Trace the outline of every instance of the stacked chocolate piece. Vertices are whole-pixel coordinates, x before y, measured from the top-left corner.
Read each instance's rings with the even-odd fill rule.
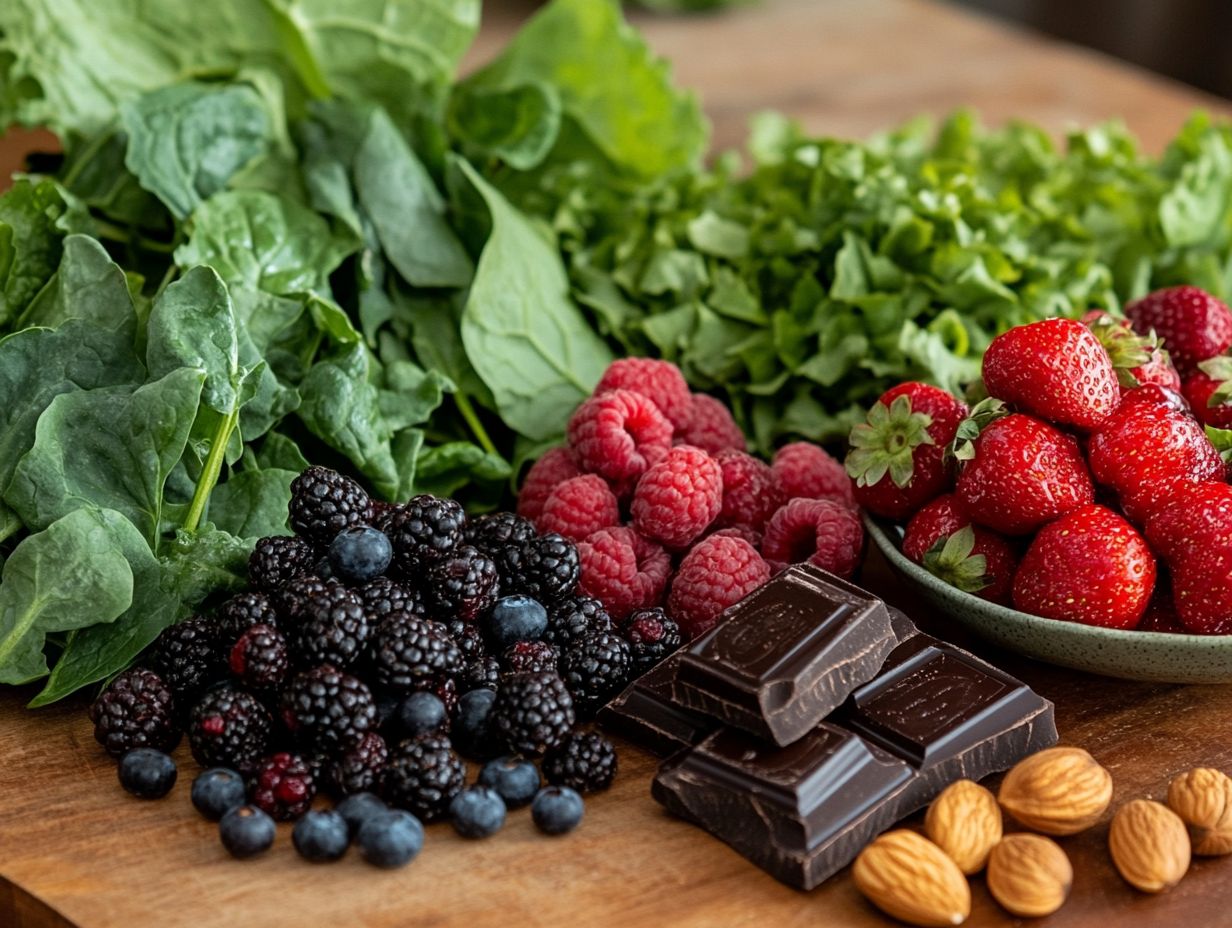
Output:
[[[980,779],[1057,742],[1052,705],[1021,682],[962,649],[921,633],[905,615],[863,590],[805,564],[788,569],[727,612],[714,629],[643,676],[603,710],[601,722],[666,759],[652,785],[653,797],[674,813],[702,827],[787,884],[810,890],[847,865],[876,835],[927,803],[956,778]]]

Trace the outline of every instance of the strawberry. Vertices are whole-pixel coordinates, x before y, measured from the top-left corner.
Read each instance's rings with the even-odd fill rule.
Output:
[[[1107,351],[1116,371],[1122,395],[1133,388],[1150,382],[1179,391],[1181,387],[1181,380],[1168,354],[1153,331],[1141,336],[1135,333],[1128,320],[1115,317],[1102,310],[1094,310],[1084,314],[1081,320],[1096,336]]]
[[[1197,370],[1185,379],[1183,387],[1184,396],[1196,418],[1203,424],[1223,429],[1232,429],[1232,357],[1220,356],[1199,363]]]
[[[967,414],[967,406],[949,393],[932,385],[916,382],[907,382],[894,387],[884,393],[869,411],[866,422],[854,427],[850,436],[851,449],[846,460],[846,471],[855,482],[855,499],[858,504],[876,515],[895,520],[906,520],[923,505],[949,488],[953,476],[951,464],[945,458],[945,448],[954,439],[957,428]]]
[[[1178,286],[1156,291],[1126,306],[1125,313],[1138,333],[1153,331],[1164,340],[1174,364],[1183,377],[1190,374],[1200,362],[1220,354],[1232,346],[1232,313],[1224,303],[1205,291],[1193,286]]]
[[[1198,422],[1189,413],[1152,399],[1167,392],[1155,385],[1148,385],[1131,391],[1116,412],[1091,437],[1088,448],[1090,466],[1096,481],[1115,490],[1127,517],[1141,525],[1155,508],[1159,508],[1178,485],[1220,479],[1225,471],[1224,462]],[[1144,402],[1135,394],[1146,390],[1151,401]]]
[[[977,523],[1007,535],[1027,534],[1048,522],[1093,501],[1094,489],[1077,442],[1073,437],[1038,419],[1022,414],[1012,414],[994,420],[981,431],[970,446],[957,452],[960,457],[967,457],[956,483],[956,495],[963,510]]]
[[[1198,634],[1221,635],[1232,634],[1232,535],[1225,532],[1217,545],[1206,552],[1202,558],[1171,565],[1174,604],[1180,620],[1188,632]]]
[[[1152,512],[1145,525],[1145,536],[1157,552],[1170,563],[1186,562],[1199,558],[1207,547],[1215,544],[1228,525],[1232,525],[1232,486],[1219,481],[1183,485],[1174,490],[1167,501]]]
[[[1175,608],[1170,591],[1162,595],[1158,588],[1136,628],[1140,631],[1171,633],[1185,633],[1186,629],[1180,620]]]
[[[961,512],[954,494],[944,494],[920,509],[906,526],[902,544],[904,555],[923,566],[936,576],[953,586],[991,601],[1005,603],[1008,599],[1017,559],[1013,546],[1008,541],[990,530],[975,525]]]
[[[1125,630],[1136,626],[1147,608],[1156,582],[1157,566],[1147,542],[1122,516],[1098,504],[1089,504],[1074,510],[1041,529],[1023,557],[1013,583],[1013,603],[1019,609],[1037,616]]]
[[[984,356],[982,371],[984,384],[988,394],[1055,424],[1076,426],[1087,430],[1095,428],[1112,413],[1121,397],[1117,375],[1108,353],[1095,335],[1083,324],[1072,319],[1053,318],[1013,328],[993,339]]]

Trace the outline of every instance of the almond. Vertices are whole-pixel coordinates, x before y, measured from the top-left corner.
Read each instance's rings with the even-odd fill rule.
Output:
[[[961,924],[970,915],[971,899],[969,884],[956,864],[935,844],[915,832],[901,829],[886,833],[864,848],[854,863],[852,876],[857,889],[886,914],[913,925],[936,928]]]
[[[1185,824],[1177,814],[1159,802],[1139,799],[1125,804],[1114,814],[1109,833],[1109,848],[1113,861],[1123,878],[1133,886],[1145,892],[1155,893],[1165,891],[1177,884],[1187,871],[1190,861],[1190,843]]]
[[[1178,776],[1171,783],[1168,791],[1167,804],[1188,826],[1193,853],[1202,856],[1220,856],[1232,852],[1232,778],[1215,769],[1200,767]]]
[[[1073,747],[1056,747],[1039,752],[1023,760],[1008,773],[1001,786],[998,797],[1000,804],[1010,815],[1027,828],[1050,835],[1068,835],[1077,833],[1093,825],[1107,809],[1112,797],[1112,777],[1087,751]]]
[[[977,873],[984,868],[991,850],[1002,837],[1002,815],[996,799],[990,791],[971,780],[962,779],[953,783],[943,791],[931,805],[925,818],[925,831],[928,837],[953,859],[963,873],[969,875]]]
[[[987,883],[990,892],[999,904],[1012,914],[1021,917],[1042,917],[1057,911],[1066,900],[1073,882],[1072,866],[1065,852],[1051,839],[1037,835],[1022,833],[1007,836],[992,849],[988,862]]]

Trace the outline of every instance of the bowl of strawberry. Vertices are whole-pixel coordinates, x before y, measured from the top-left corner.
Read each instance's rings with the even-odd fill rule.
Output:
[[[1232,443],[1232,311],[1197,287],[1181,286],[1155,292],[1125,306],[1125,317],[1095,310],[1080,320],[1055,318],[1016,327],[994,338],[983,357],[982,381],[968,393],[987,396],[972,406],[932,385],[905,382],[886,392],[852,433],[846,465],[873,544],[919,594],[963,625],[996,644],[1055,664],[1129,679],[1191,683],[1232,682],[1232,488],[1228,482]]]

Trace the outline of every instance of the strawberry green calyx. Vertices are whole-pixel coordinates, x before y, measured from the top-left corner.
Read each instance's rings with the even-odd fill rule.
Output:
[[[851,449],[845,464],[847,473],[860,487],[878,484],[888,473],[895,486],[903,489],[910,483],[914,468],[913,450],[919,446],[936,444],[928,431],[934,420],[926,413],[913,411],[910,399],[906,396],[898,396],[887,406],[880,401],[871,406],[866,422],[854,426],[849,438]]]
[[[1138,378],[1133,374],[1134,370],[1148,363],[1156,350],[1161,348],[1162,343],[1153,330],[1143,337],[1135,333],[1126,320],[1105,313],[1086,323],[1107,352],[1112,362],[1120,386],[1129,389],[1140,385]]]
[[[1208,359],[1198,364],[1198,369],[1212,379],[1220,382],[1218,387],[1211,393],[1207,403],[1208,407],[1213,408],[1232,403],[1232,357],[1224,355]]]
[[[1219,453],[1225,465],[1232,464],[1232,430],[1224,429],[1209,425],[1205,425],[1204,430],[1207,438]]]
[[[925,555],[922,562],[925,569],[942,581],[956,588],[969,593],[976,593],[991,585],[992,579],[987,572],[987,560],[984,554],[973,554],[976,539],[974,530],[969,524],[947,537],[938,539]]]
[[[972,407],[967,418],[960,423],[949,451],[956,460],[969,460],[974,457],[974,443],[984,429],[994,421],[1009,414],[1006,404],[998,399],[990,397],[982,400]]]

